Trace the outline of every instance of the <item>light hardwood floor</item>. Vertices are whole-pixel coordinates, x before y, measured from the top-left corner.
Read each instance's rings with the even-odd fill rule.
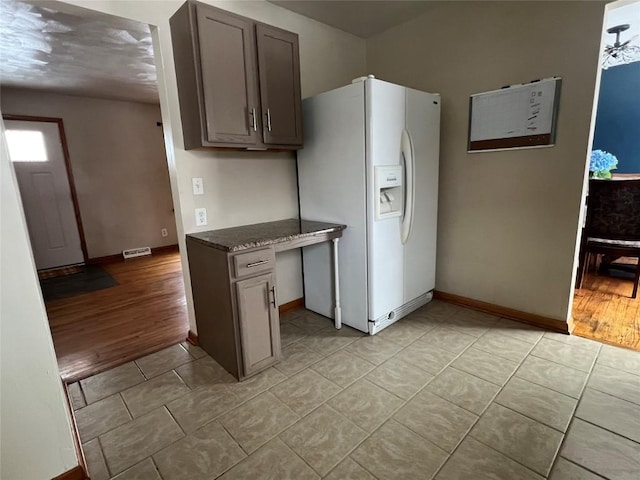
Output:
[[[574,334],[606,343],[633,349],[640,350],[640,295],[635,299],[630,298],[633,286],[632,280],[621,279],[592,273],[587,273],[581,289],[576,290],[573,306]]]
[[[119,282],[118,286],[72,297],[45,302],[59,366],[63,380],[70,382],[92,375],[185,340],[188,332],[188,321],[179,252],[171,252],[114,263],[102,266]]]

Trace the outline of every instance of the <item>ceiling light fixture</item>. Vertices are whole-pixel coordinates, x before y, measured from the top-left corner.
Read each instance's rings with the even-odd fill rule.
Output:
[[[607,33],[617,35],[613,45],[606,45],[605,47],[602,66],[605,70],[613,66],[625,64],[640,60],[640,46],[629,43],[637,38],[637,35],[626,41],[621,43],[620,40],[620,34],[630,28],[630,24],[622,24],[607,29]]]

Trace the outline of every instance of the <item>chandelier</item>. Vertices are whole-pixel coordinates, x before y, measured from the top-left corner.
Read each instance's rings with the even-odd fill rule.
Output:
[[[631,62],[640,60],[640,46],[630,44],[631,41],[635,39],[635,36],[624,42],[620,43],[620,34],[630,28],[630,24],[622,24],[607,29],[607,33],[617,35],[613,45],[606,45],[603,58],[603,69],[618,65],[626,64]]]

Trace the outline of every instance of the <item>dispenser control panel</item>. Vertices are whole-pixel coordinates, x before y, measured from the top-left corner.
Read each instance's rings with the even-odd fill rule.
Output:
[[[374,190],[375,212],[375,219],[380,220],[402,216],[403,194],[403,167],[400,165],[389,165],[387,166],[378,166],[374,167]]]

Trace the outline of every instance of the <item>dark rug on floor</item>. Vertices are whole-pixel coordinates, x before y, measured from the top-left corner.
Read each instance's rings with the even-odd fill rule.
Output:
[[[82,267],[82,271],[78,273],[40,280],[44,301],[59,299],[113,287],[118,285],[117,281],[101,267],[97,265],[89,265]]]

